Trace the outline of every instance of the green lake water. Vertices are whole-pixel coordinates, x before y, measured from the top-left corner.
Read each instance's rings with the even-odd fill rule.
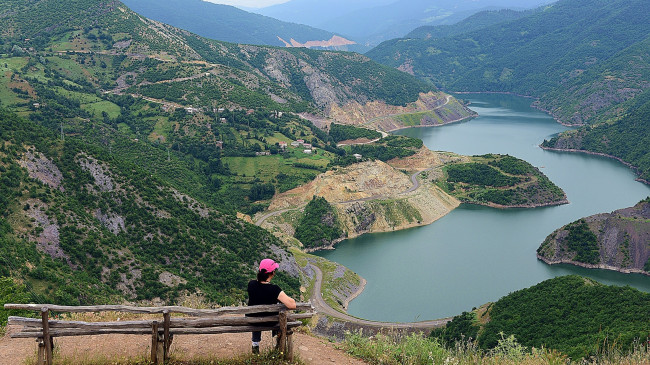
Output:
[[[463,205],[431,225],[401,231],[366,235],[339,243],[333,251],[319,251],[318,255],[342,264],[364,277],[368,282],[362,294],[350,303],[348,312],[352,315],[372,320],[406,322],[441,318],[455,315],[556,276],[575,274],[591,277],[605,284],[629,285],[650,293],[650,277],[599,270],[589,270],[568,265],[550,266],[536,259],[536,250],[545,237],[561,226],[586,216],[631,206],[650,195],[650,187],[634,180],[635,175],[629,168],[612,159],[584,154],[546,151],[538,147],[541,142],[566,129],[546,114],[530,107],[531,100],[510,95],[490,94],[468,94],[459,97],[472,101],[470,107],[481,115],[471,121],[432,128],[414,128],[403,130],[398,134],[421,138],[429,149],[469,155],[492,153],[509,154],[525,160],[536,166],[567,193],[570,204],[554,207],[503,210],[469,205]]]

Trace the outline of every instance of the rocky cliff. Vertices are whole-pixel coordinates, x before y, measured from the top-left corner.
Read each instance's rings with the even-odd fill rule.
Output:
[[[589,268],[597,268],[613,270],[628,273],[642,273],[650,275],[650,197],[633,207],[591,216],[565,226],[549,235],[537,251],[538,258],[549,264],[567,263]]]

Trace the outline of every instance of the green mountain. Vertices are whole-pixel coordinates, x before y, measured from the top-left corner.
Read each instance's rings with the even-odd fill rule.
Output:
[[[641,0],[594,1],[578,0],[561,0],[529,16],[513,21],[492,25],[482,29],[443,39],[399,39],[386,42],[367,53],[369,57],[386,64],[397,67],[408,61],[412,63],[415,74],[421,77],[430,79],[445,89],[468,91],[505,91],[528,95],[539,96],[558,86],[574,72],[591,68],[608,61],[619,52],[646,38],[650,32],[650,26],[645,15],[646,3]]]
[[[241,303],[246,281],[254,275],[255,262],[268,255],[282,261],[283,271],[279,281],[289,293],[297,294],[299,272],[285,246],[271,234],[234,216],[236,212],[254,213],[267,207],[270,196],[308,182],[346,152],[338,148],[328,134],[294,113],[326,114],[331,106],[372,102],[388,105],[406,105],[434,89],[431,85],[357,54],[242,45],[211,40],[138,15],[119,2],[111,0],[0,1],[0,161],[0,276],[10,276],[24,283],[32,300],[72,304],[151,300],[175,303],[194,295],[212,303]],[[300,138],[314,145],[316,153],[306,154],[302,149],[280,146]]]
[[[105,90],[137,84],[175,81],[172,85],[211,72],[219,81],[231,85],[215,86],[218,90],[235,88],[242,85],[259,93],[257,104],[264,103],[275,108],[297,101],[312,101],[319,106],[326,106],[332,103],[344,103],[350,100],[364,101],[381,99],[390,104],[400,105],[417,100],[419,92],[431,91],[432,87],[409,76],[373,62],[357,54],[334,52],[321,53],[303,49],[284,49],[233,44],[209,40],[179,29],[144,18],[132,12],[118,1],[75,1],[71,6],[59,6],[59,1],[19,2],[5,2],[0,4],[0,9],[8,14],[0,20],[6,52],[18,55],[30,55],[29,50],[55,55],[68,53],[81,68],[96,68],[90,73],[93,82]],[[182,94],[187,105],[195,103],[196,99]],[[275,102],[267,95],[276,93]],[[289,89],[294,95],[282,89]]]
[[[569,356],[575,361],[607,351],[611,353],[618,350],[629,351],[636,343],[645,342],[648,335],[648,321],[650,317],[650,295],[629,287],[606,286],[590,279],[577,276],[565,276],[548,280],[529,288],[514,292],[489,305],[471,313],[466,313],[457,317],[443,329],[433,331],[432,335],[452,345],[457,341],[464,341],[470,337],[477,340],[480,347],[486,349],[494,348],[503,337],[514,335],[518,343],[527,347],[554,349]]]
[[[366,54],[372,58],[383,63],[409,71],[421,78],[433,81],[444,89],[462,91],[486,91],[509,92],[533,96],[540,99],[534,105],[548,111],[563,123],[577,125],[591,124],[598,127],[581,130],[579,135],[589,141],[572,138],[575,134],[565,134],[560,140],[572,140],[571,148],[613,155],[636,167],[646,176],[647,145],[641,142],[646,134],[647,123],[639,120],[645,118],[631,109],[639,109],[642,102],[637,101],[650,87],[648,83],[648,47],[650,40],[650,24],[646,18],[647,3],[640,0],[599,1],[561,0],[519,19],[506,21],[474,30],[442,38],[416,39],[399,39],[386,42]],[[640,136],[624,141],[616,133],[632,125]],[[598,148],[597,138],[604,135],[621,142],[611,147],[605,139]],[[547,147],[563,148],[567,143],[554,145],[546,143]],[[619,120],[622,124],[616,128],[611,124]],[[473,23],[468,23],[466,29],[474,29]]]
[[[615,54],[607,61],[585,70],[578,70],[565,80],[562,85],[541,96],[536,106],[548,111],[556,118],[565,123],[575,125],[593,124],[619,118],[625,115],[629,108],[640,103],[636,101],[648,88],[648,82],[650,78],[650,34],[646,34],[645,39],[635,43]]]
[[[626,114],[614,122],[604,122],[562,134],[542,143],[543,148],[580,151],[591,153],[597,153],[612,156],[632,165],[636,170],[641,180],[650,181],[650,154],[648,148],[650,144],[650,125],[649,121],[650,109],[650,90],[646,90],[643,94],[618,107],[625,110]]]
[[[269,17],[247,12],[232,6],[217,4],[201,0],[166,0],[162,1],[150,0],[124,0],[123,3],[139,14],[192,32],[208,38],[235,43],[280,46],[285,46],[281,39],[289,42],[293,39],[303,44],[310,41],[328,41],[334,37],[334,33],[300,24],[285,22]],[[321,46],[322,48],[339,49],[345,50],[349,49],[354,50],[353,42],[349,44],[339,44],[331,47]]]
[[[503,9],[499,10],[488,10],[479,12],[468,17],[456,23],[432,26],[425,26],[419,27],[407,34],[404,38],[418,38],[422,39],[439,38],[444,38],[474,31],[496,24],[514,20],[524,17],[533,13],[535,10],[518,11],[509,9]]]

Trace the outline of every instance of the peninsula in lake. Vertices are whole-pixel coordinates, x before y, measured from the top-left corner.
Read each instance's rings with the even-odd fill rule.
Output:
[[[606,213],[590,216],[568,224],[549,235],[537,251],[538,258],[549,264],[567,263],[588,268],[596,268],[620,271],[626,273],[641,273],[650,275],[650,209],[650,197],[632,207],[618,210],[611,213]]]

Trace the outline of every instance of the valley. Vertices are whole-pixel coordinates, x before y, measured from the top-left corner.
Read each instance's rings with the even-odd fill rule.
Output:
[[[560,265],[549,266],[537,258],[535,253],[547,236],[560,227],[584,217],[636,205],[650,194],[649,186],[634,180],[634,172],[617,161],[599,156],[542,150],[538,145],[544,138],[568,130],[546,114],[531,108],[529,99],[499,94],[472,94],[470,106],[481,116],[468,122],[453,124],[438,128],[417,128],[402,130],[400,134],[421,138],[429,149],[451,150],[466,156],[480,156],[489,152],[520,157],[537,167],[566,193],[569,204],[529,209],[496,209],[484,206],[463,204],[429,225],[406,230],[363,235],[337,244],[335,250],[317,251],[316,255],[343,265],[367,280],[364,291],[349,304],[348,314],[371,320],[408,322],[449,317],[496,300],[512,292],[558,276],[577,274],[610,285],[631,286],[645,292],[650,292],[650,285],[646,276]],[[409,300],[410,314],[395,310],[403,300]],[[421,287],[422,280],[426,280],[426,288]],[[386,287],[397,288],[387,292]],[[603,192],[617,191],[614,195]],[[372,303],[384,303],[376,307]]]
[[[317,18],[328,31],[282,21],[199,0],[130,1],[106,0],[0,0],[0,300],[71,305],[122,303],[154,306],[172,304],[214,307],[246,303],[246,282],[255,276],[260,258],[271,257],[281,265],[273,281],[295,299],[312,300],[321,315],[309,324],[313,333],[343,341],[346,351],[372,363],[377,359],[357,352],[367,340],[379,347],[382,329],[395,328],[409,332],[434,329],[432,336],[404,335],[421,350],[438,345],[437,354],[447,354],[460,338],[484,360],[509,340],[527,356],[538,356],[531,346],[553,346],[543,354],[573,359],[605,356],[597,344],[617,337],[609,351],[626,355],[648,334],[642,320],[630,319],[628,309],[604,313],[628,300],[647,300],[650,253],[647,249],[649,158],[648,26],[643,0],[524,2],[515,10],[503,10],[510,0],[425,4],[419,1],[339,3],[334,13],[324,8]],[[548,292],[558,295],[556,311],[571,321],[559,325],[531,304]],[[299,14],[309,0],[294,0],[263,10],[306,19],[315,14]],[[569,299],[587,303],[597,315],[585,316],[566,304]],[[0,332],[10,313],[0,308]],[[577,322],[591,332],[575,337]],[[589,296],[601,296],[605,306],[589,302]],[[385,40],[365,55],[347,50],[363,50]],[[507,321],[512,312],[522,318],[517,324]],[[409,352],[391,347],[390,355]]]

